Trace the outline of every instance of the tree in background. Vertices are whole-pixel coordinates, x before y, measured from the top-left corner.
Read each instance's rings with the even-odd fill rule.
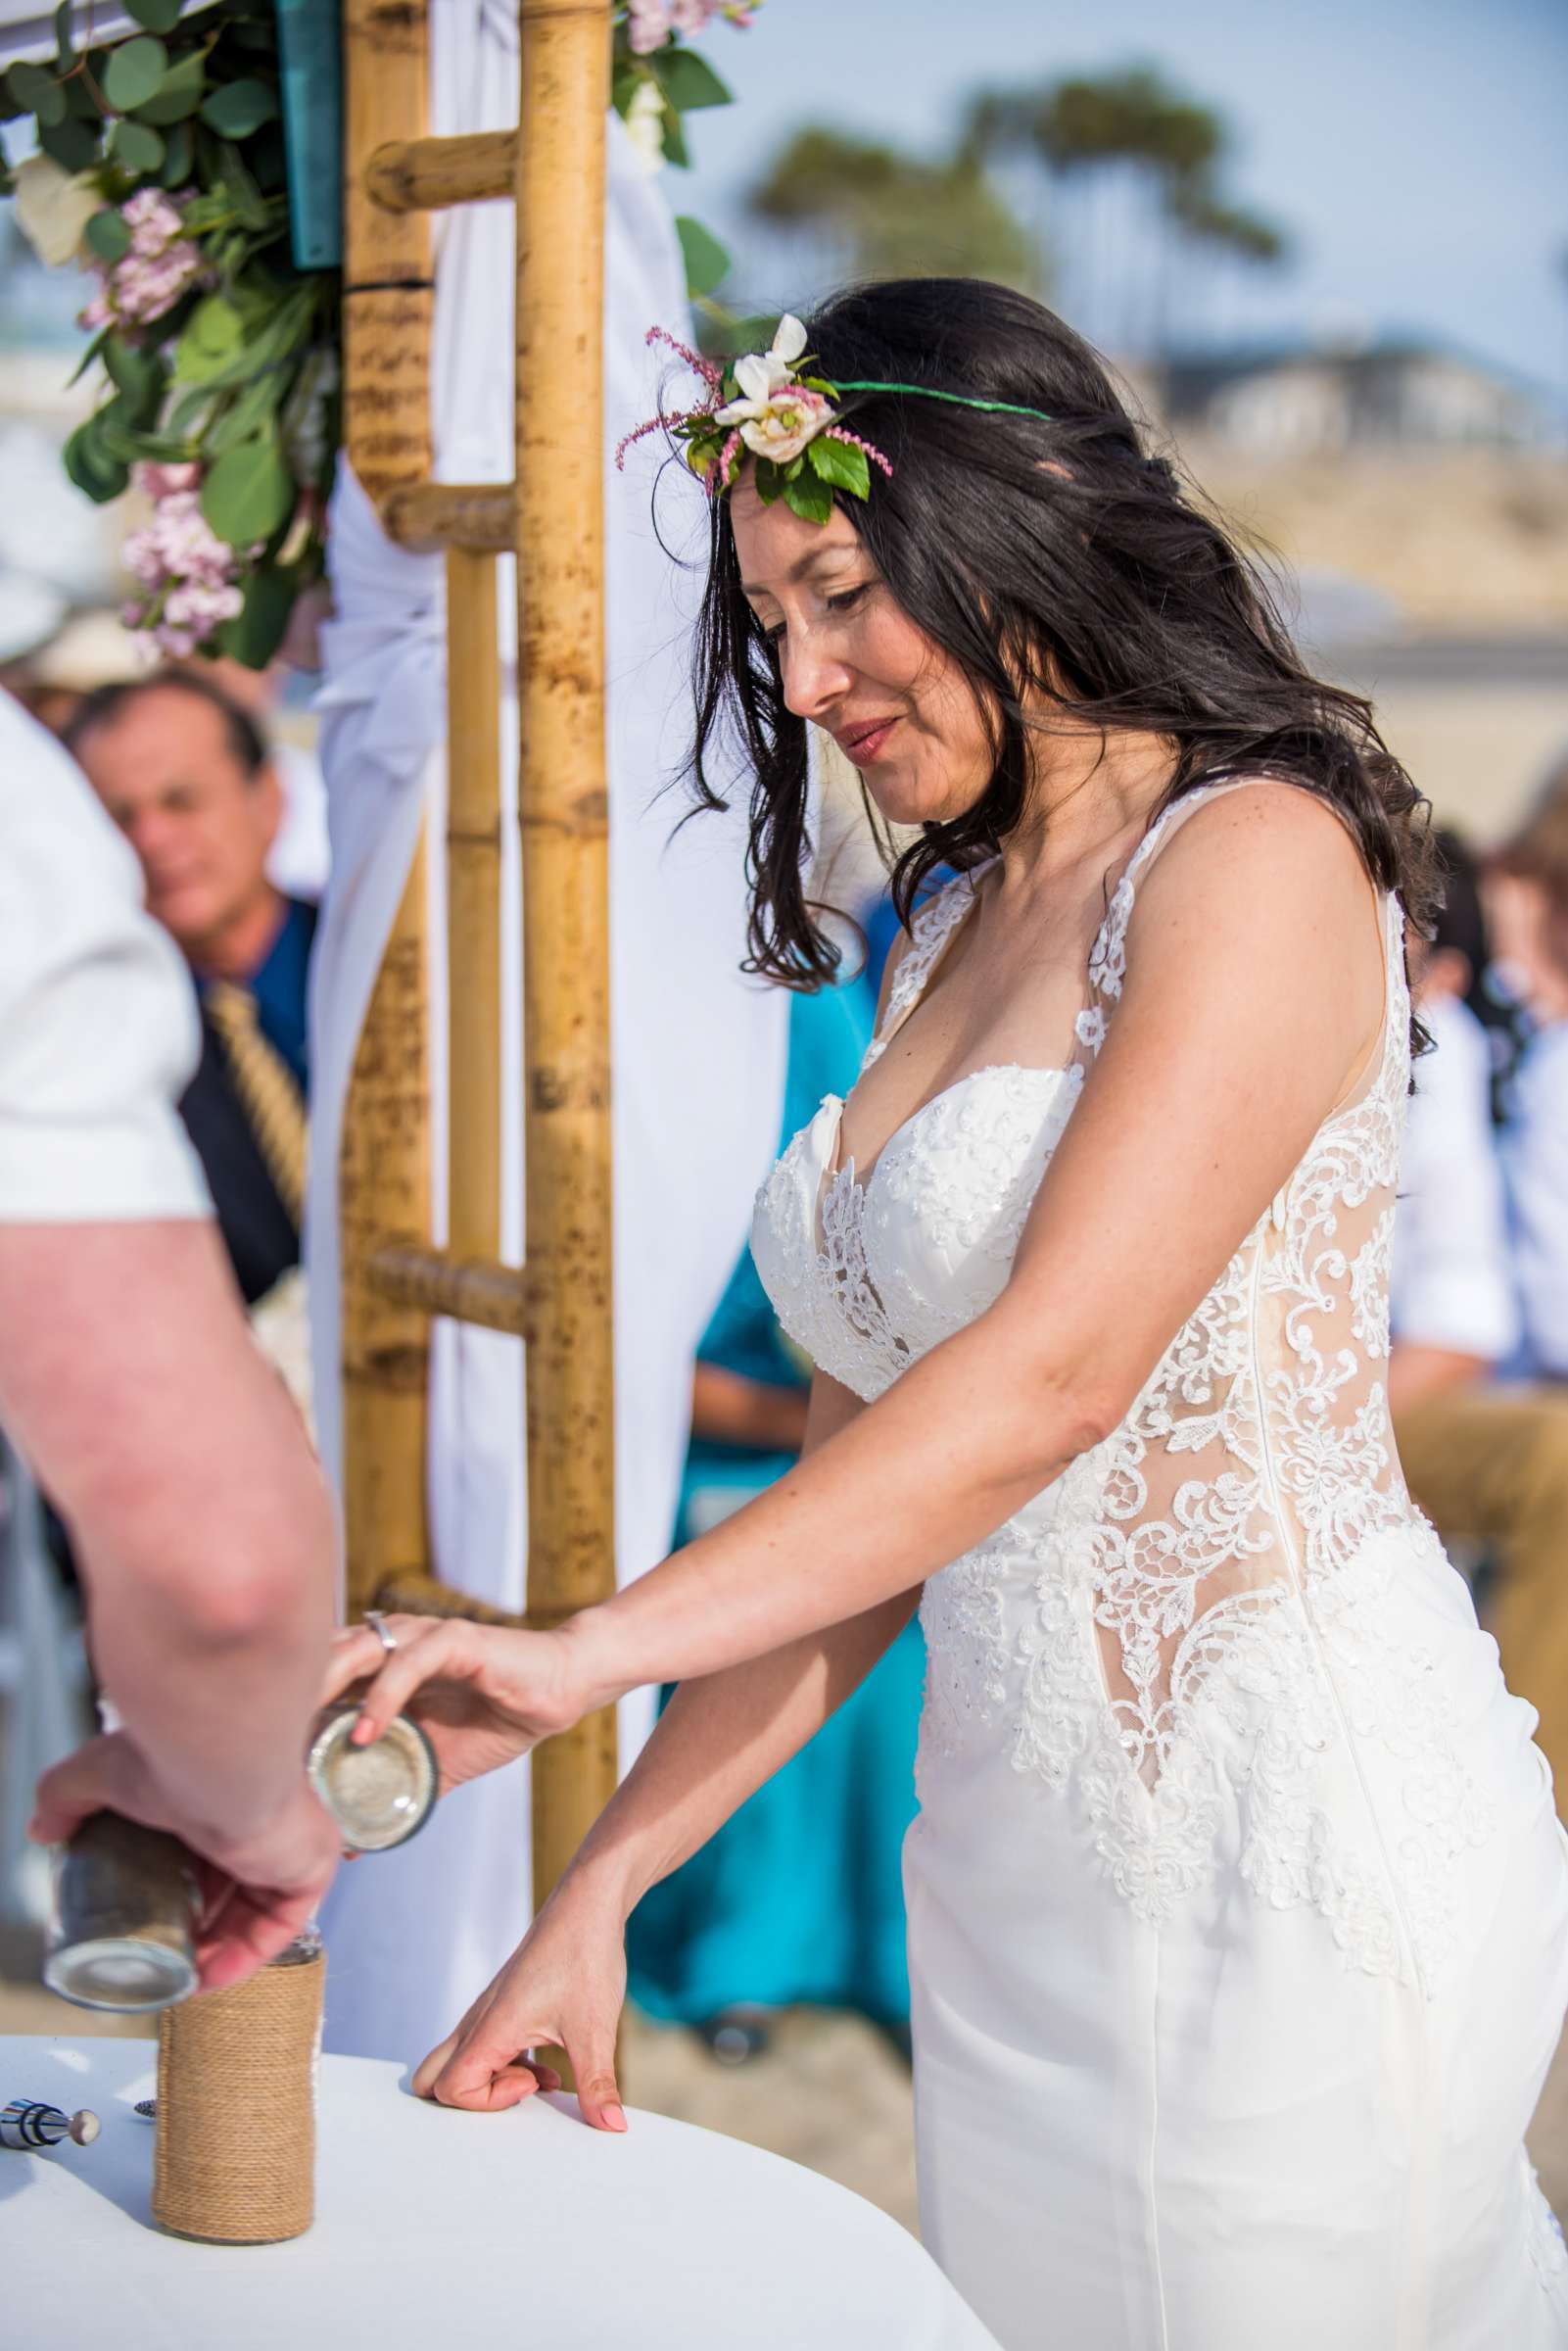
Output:
[[[748,193],[748,209],[756,220],[810,240],[812,265],[796,274],[828,284],[853,277],[923,274],[982,276],[1039,294],[1047,278],[1046,256],[992,182],[977,150],[931,162],[824,126],[808,125],[791,135]]]
[[[1288,245],[1278,226],[1226,197],[1222,175],[1233,145],[1231,130],[1217,111],[1179,90],[1153,67],[1135,65],[1099,76],[1069,76],[1033,87],[981,90],[969,104],[960,156],[1032,181],[1040,235],[1050,226],[1063,266],[1065,304],[1089,333],[1132,356],[1157,362],[1177,344],[1192,339],[1215,283],[1234,272],[1280,265]]]

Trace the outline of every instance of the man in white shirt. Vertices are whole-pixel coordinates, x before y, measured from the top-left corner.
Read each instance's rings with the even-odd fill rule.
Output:
[[[7,696],[0,694],[0,1415],[70,1527],[84,1579],[93,1660],[121,1727],[91,1741],[39,1783],[33,1833],[52,1843],[103,1807],[177,1833],[208,1865],[209,1905],[200,1946],[204,1984],[236,1983],[292,1940],[327,1889],[341,1843],[305,1782],[301,1760],[325,1663],[333,1613],[334,1534],[329,1502],[294,1408],[249,1334],[198,1167],[174,1111],[199,1045],[189,984],[172,941],[142,912],[137,865],[68,755]]]
[[[1497,1383],[1495,1374],[1516,1352],[1521,1327],[1501,1172],[1490,1112],[1490,1057],[1485,1030],[1462,1000],[1488,958],[1476,876],[1469,857],[1452,836],[1439,836],[1449,893],[1433,943],[1411,942],[1419,1012],[1436,1046],[1416,1063],[1416,1092],[1410,1103],[1393,1257],[1390,1398],[1399,1454],[1414,1497],[1445,1537],[1479,1540],[1496,1553],[1500,1571],[1486,1607],[1510,1687],[1538,1706],[1539,1742],[1568,1799],[1568,1392]]]

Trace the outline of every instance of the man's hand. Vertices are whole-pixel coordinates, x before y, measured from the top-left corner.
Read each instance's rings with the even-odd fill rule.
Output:
[[[341,1834],[302,1778],[275,1817],[243,1838],[223,1838],[180,1815],[160,1791],[141,1753],[127,1735],[119,1731],[92,1739],[39,1781],[29,1834],[39,1843],[64,1844],[83,1819],[104,1809],[178,1837],[192,1852],[204,1899],[196,1931],[196,1952],[203,1991],[239,1984],[287,1947],[310,1921],[333,1877],[342,1849]]]

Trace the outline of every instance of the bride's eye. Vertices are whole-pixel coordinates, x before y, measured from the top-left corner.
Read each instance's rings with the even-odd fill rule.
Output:
[[[861,583],[853,588],[827,598],[828,609],[835,612],[852,609],[860,602],[868,592],[871,583]]]

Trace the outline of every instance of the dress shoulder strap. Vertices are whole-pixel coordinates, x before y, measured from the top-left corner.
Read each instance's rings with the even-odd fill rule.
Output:
[[[1166,805],[1141,838],[1114,889],[1089,960],[1089,1006],[1077,1019],[1077,1039],[1091,1057],[1098,1052],[1107,1032],[1109,1009],[1122,994],[1126,965],[1126,936],[1140,879],[1172,837],[1199,808],[1233,792],[1264,784],[1293,784],[1290,778],[1256,770],[1244,774],[1222,775],[1197,787]],[[1407,1048],[1408,1009],[1403,952],[1403,913],[1397,896],[1388,892],[1381,913],[1385,968],[1385,1061]]]
[[[867,1068],[878,1058],[918,1002],[931,975],[974,902],[976,883],[991,861],[984,866],[973,868],[954,877],[918,907],[911,921],[909,942],[894,969],[883,1013],[867,1050],[862,1067]]]

